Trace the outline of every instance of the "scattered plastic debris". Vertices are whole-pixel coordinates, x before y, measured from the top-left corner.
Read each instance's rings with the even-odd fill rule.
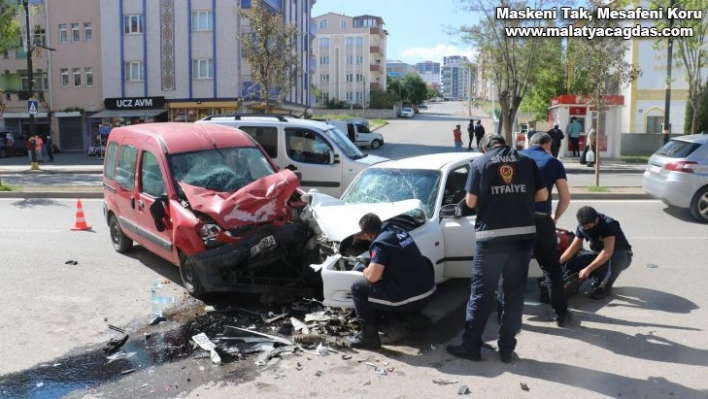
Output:
[[[216,345],[212,342],[209,339],[205,333],[201,333],[191,337],[202,349],[210,352],[210,357],[213,363],[218,364],[222,364],[222,361],[219,355],[216,351]]]
[[[301,363],[297,362],[295,367],[296,369],[296,370],[300,371],[302,370],[302,366]]]
[[[432,382],[438,385],[447,385],[456,384],[459,382],[456,380],[452,380],[438,379],[434,379]]]
[[[341,356],[343,360],[350,360],[352,357],[353,356],[346,354],[344,354]]]
[[[274,342],[275,342],[287,345],[294,346],[294,342],[282,337],[277,336],[263,333],[256,331],[251,330],[233,326],[227,326],[224,326],[225,333],[229,330],[236,330],[231,332],[233,337],[233,332],[238,331],[244,333],[256,335],[268,338]]]
[[[167,321],[165,320],[167,319],[162,316],[155,316],[149,323],[149,325],[156,325],[162,322]]]
[[[315,376],[319,377],[323,375],[323,372],[321,371],[316,371],[315,374]]]
[[[526,383],[520,383],[520,386],[522,390],[526,391],[530,391],[530,389]]]
[[[458,395],[467,395],[471,393],[471,392],[467,386],[466,385],[462,385],[458,390]]]
[[[104,346],[103,351],[105,355],[110,355],[115,354],[127,341],[130,335],[126,334],[123,337],[117,340],[115,339],[110,339],[108,343]]]
[[[42,382],[40,382],[36,384],[36,387],[39,388],[43,386],[45,384]]]
[[[284,312],[284,313],[277,315],[269,314],[268,317],[264,316],[262,316],[263,320],[265,324],[270,324],[286,317],[289,315],[289,312]]]
[[[654,264],[646,264],[646,267],[649,268],[658,268],[658,265]]]
[[[121,371],[120,375],[125,375],[130,374],[136,371],[136,369],[132,368],[134,369],[129,369]]]
[[[290,317],[290,321],[295,331],[300,331],[304,334],[308,334],[310,333],[309,329],[305,323],[298,319],[294,317]]]
[[[334,317],[330,314],[323,310],[318,312],[310,313],[305,316],[305,322],[310,322],[314,321],[319,322],[326,322],[332,320]]]
[[[78,261],[72,260],[68,260],[64,263],[67,265],[78,265]]]

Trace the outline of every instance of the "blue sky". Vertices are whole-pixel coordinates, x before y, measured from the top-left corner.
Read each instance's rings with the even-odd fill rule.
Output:
[[[442,62],[443,56],[460,55],[471,57],[473,52],[471,47],[463,43],[457,38],[446,33],[449,27],[456,28],[466,24],[471,26],[476,20],[476,16],[470,12],[462,11],[457,0],[317,0],[312,10],[313,18],[329,12],[342,13],[350,17],[366,14],[382,17],[389,34],[387,40],[387,60],[398,60],[411,64],[428,60]]]

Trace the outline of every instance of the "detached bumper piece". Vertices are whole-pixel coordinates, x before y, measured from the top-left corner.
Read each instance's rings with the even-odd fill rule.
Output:
[[[308,238],[305,228],[297,224],[287,224],[282,226],[263,226],[254,233],[237,244],[227,244],[193,256],[193,264],[201,282],[207,292],[234,292],[256,294],[298,295],[314,295],[314,284],[320,282],[320,277],[306,265],[304,248]]]

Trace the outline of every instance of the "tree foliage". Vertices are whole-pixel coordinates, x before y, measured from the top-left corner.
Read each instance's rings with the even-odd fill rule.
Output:
[[[540,120],[544,121],[548,119],[548,109],[551,99],[566,92],[566,83],[567,75],[565,59],[560,38],[552,40],[549,40],[543,43],[540,56],[541,62],[546,68],[538,72],[534,82],[528,95],[523,98],[521,105],[521,110],[532,113],[534,120]]]
[[[604,115],[608,107],[607,96],[615,91],[613,85],[625,86],[638,78],[641,74],[641,70],[638,65],[631,64],[624,61],[624,55],[628,48],[624,40],[620,37],[596,37],[592,40],[581,38],[570,40],[568,44],[569,63],[572,67],[574,73],[580,73],[584,78],[588,92],[584,97],[584,102],[596,110],[595,114],[597,119],[593,124],[595,131],[595,148],[600,148],[598,145],[600,136],[605,135],[604,126],[597,122],[604,120]],[[594,18],[590,21],[586,21],[588,26],[610,28],[618,26],[617,20]],[[590,6],[594,13],[597,8],[606,5],[604,0],[589,0]],[[595,155],[595,168],[596,185],[599,186],[599,149]],[[586,124],[586,131],[590,130]]]
[[[424,80],[416,73],[407,73],[403,78],[403,86],[405,89],[407,103],[408,102],[416,105],[422,103],[427,97],[427,86]]]
[[[672,21],[665,20],[657,21],[657,28],[664,28],[670,25],[677,28],[691,28],[694,36],[672,37],[674,55],[673,60],[676,67],[683,67],[688,87],[688,101],[693,109],[701,110],[701,103],[706,85],[703,74],[704,70],[708,65],[708,7],[705,0],[675,0],[676,7],[686,10],[703,10],[702,19],[676,19]],[[666,10],[671,5],[671,0],[650,0],[650,8]],[[698,131],[698,126],[701,116],[700,112],[692,112],[690,132],[694,133]],[[660,47],[667,43],[667,39],[663,38],[658,40],[655,47]]]
[[[281,103],[290,92],[298,75],[298,58],[295,52],[295,45],[297,38],[295,26],[286,25],[282,14],[273,12],[260,0],[252,0],[250,9],[243,9],[238,11],[238,16],[248,20],[250,25],[250,30],[238,33],[242,51],[250,66],[252,82],[258,85],[257,94],[266,112],[269,112],[271,99]],[[254,98],[256,93],[252,93]]]
[[[0,0],[0,53],[20,47],[21,30],[20,25],[16,17],[19,11],[19,7],[16,1],[10,0]],[[4,111],[5,103],[4,89],[0,86],[0,112]]]
[[[693,108],[690,102],[687,104],[685,122],[684,131],[691,131],[691,126],[695,125],[695,132],[708,132],[708,84],[702,89],[702,96],[699,102],[700,106],[696,120],[694,122],[693,115],[694,115]]]
[[[572,6],[577,2],[569,0],[458,0],[464,9],[480,16],[480,22],[474,25],[461,27],[460,32],[464,41],[475,46],[480,55],[478,61],[486,75],[492,78],[501,110],[500,127],[504,129],[504,134],[508,142],[512,142],[512,131],[517,112],[523,99],[532,88],[540,72],[548,68],[546,57],[541,50],[549,39],[534,37],[516,37],[507,35],[506,28],[523,27],[540,27],[555,24],[555,21],[536,19],[530,20],[496,19],[496,9],[506,7],[512,10],[523,10],[527,8],[534,10],[543,10],[558,6]]]
[[[369,108],[374,109],[391,109],[398,99],[398,95],[388,91],[378,90],[371,90],[370,95]]]

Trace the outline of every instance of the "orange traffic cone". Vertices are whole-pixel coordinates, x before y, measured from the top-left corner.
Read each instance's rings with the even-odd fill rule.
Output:
[[[75,225],[70,229],[74,231],[78,231],[91,230],[91,226],[87,225],[85,218],[81,200],[77,200],[76,219]]]

